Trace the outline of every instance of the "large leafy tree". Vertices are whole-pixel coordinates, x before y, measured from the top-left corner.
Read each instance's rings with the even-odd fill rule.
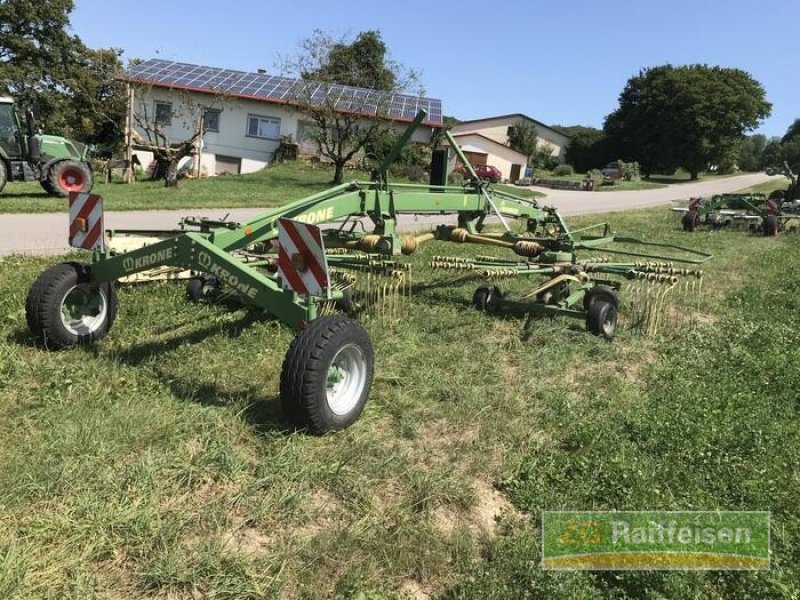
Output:
[[[121,71],[120,51],[113,49],[90,50],[79,38],[69,32],[69,16],[73,8],[73,0],[49,0],[44,2],[33,0],[1,0],[0,5],[0,94],[14,97],[20,106],[34,106],[46,131],[73,137],[82,141],[112,146],[121,140],[121,124],[124,119],[125,95],[112,78]]]
[[[645,176],[657,171],[670,171],[677,167],[684,167],[694,179],[709,166],[733,162],[744,134],[758,126],[759,122],[771,113],[771,104],[766,101],[763,87],[746,72],[738,69],[703,65],[676,66],[666,65],[643,70],[630,79],[620,95],[618,109],[606,118],[604,129],[612,145],[625,160],[639,160]]]
[[[387,49],[379,31],[363,31],[354,39],[335,39],[321,30],[316,30],[312,36],[302,41],[297,56],[282,59],[282,70],[298,78],[293,95],[294,102],[313,124],[304,134],[317,144],[320,154],[333,162],[335,169],[333,182],[337,184],[343,181],[345,165],[362,149],[371,145],[379,145],[388,128],[387,117],[392,94],[406,91],[417,83],[418,77],[415,72],[408,70],[389,58]],[[344,91],[342,85],[376,90],[376,93]]]

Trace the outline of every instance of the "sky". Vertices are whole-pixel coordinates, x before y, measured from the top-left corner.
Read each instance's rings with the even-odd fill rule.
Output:
[[[269,73],[280,74],[281,57],[297,55],[300,41],[319,29],[338,37],[379,29],[393,59],[420,73],[426,95],[443,100],[444,114],[467,120],[520,112],[547,124],[601,126],[605,116],[618,107],[618,98],[628,79],[647,67],[701,63],[743,69],[763,85],[774,110],[756,132],[779,137],[800,114],[800,55],[797,34],[800,17],[797,0],[674,0],[662,3],[651,0],[603,2],[587,0],[507,0],[503,2],[438,0],[434,2],[326,0],[272,1],[241,0],[176,2],[168,0],[77,0],[71,17],[72,31],[91,48],[112,47],[124,50],[123,60],[155,58],[247,71],[265,68]]]

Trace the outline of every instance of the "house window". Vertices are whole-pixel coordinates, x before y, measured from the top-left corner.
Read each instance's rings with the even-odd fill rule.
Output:
[[[168,126],[171,125],[172,113],[172,103],[169,102],[155,101],[155,123],[159,125],[164,125]]]
[[[253,115],[248,115],[248,123],[247,136],[278,141],[280,140],[280,119]]]
[[[205,131],[210,132],[219,132],[219,126],[220,116],[221,110],[217,109],[213,109],[207,108],[204,112],[204,127]]]
[[[297,140],[299,143],[306,142],[316,142],[319,137],[320,129],[315,123],[307,121],[299,121],[297,131]]]

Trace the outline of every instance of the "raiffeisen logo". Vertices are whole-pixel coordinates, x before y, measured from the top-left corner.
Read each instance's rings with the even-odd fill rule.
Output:
[[[770,513],[766,512],[580,512],[550,512],[544,511],[542,524],[543,546],[543,568],[561,570],[769,570]]]

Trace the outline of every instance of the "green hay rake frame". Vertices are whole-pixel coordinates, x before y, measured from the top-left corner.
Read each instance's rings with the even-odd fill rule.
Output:
[[[537,314],[562,315],[585,319],[591,332],[610,338],[615,334],[618,282],[596,277],[604,274],[673,285],[679,276],[700,276],[700,271],[674,268],[674,263],[701,264],[712,256],[686,247],[615,236],[607,222],[571,232],[555,209],[492,188],[479,181],[455,140],[446,132],[448,144],[473,178],[460,186],[388,183],[387,169],[426,115],[420,112],[379,168],[373,181],[346,183],[271,210],[244,223],[199,219],[184,219],[183,230],[138,232],[161,241],[116,255],[107,249],[95,251],[90,265],[57,265],[43,274],[30,291],[26,313],[31,331],[53,350],[97,341],[110,329],[116,309],[115,281],[155,268],[170,267],[189,270],[236,294],[244,303],[262,309],[299,332],[288,350],[281,376],[281,401],[289,419],[316,434],[343,428],[357,420],[368,395],[375,362],[369,337],[357,321],[341,316],[322,316],[324,307],[347,300],[346,286],[330,283],[322,295],[299,294],[278,276],[275,246],[283,218],[307,224],[336,223],[335,227],[322,231],[330,265],[337,270],[389,269],[392,274],[404,271],[396,257],[413,254],[421,243],[431,240],[488,245],[515,253],[515,260],[490,259],[469,262],[445,257],[433,260],[434,267],[463,269],[486,277],[536,277],[544,281],[529,298],[531,310]],[[442,225],[416,236],[399,234],[396,223],[400,214],[457,215],[457,225]],[[580,261],[576,253],[600,247],[606,252],[661,261],[652,263]],[[484,311],[497,308],[500,294],[492,285],[483,285],[476,290],[473,302]],[[487,230],[490,217],[499,221],[500,232]],[[511,218],[521,225],[517,231],[508,226]],[[663,251],[678,252],[678,257],[664,256]]]

